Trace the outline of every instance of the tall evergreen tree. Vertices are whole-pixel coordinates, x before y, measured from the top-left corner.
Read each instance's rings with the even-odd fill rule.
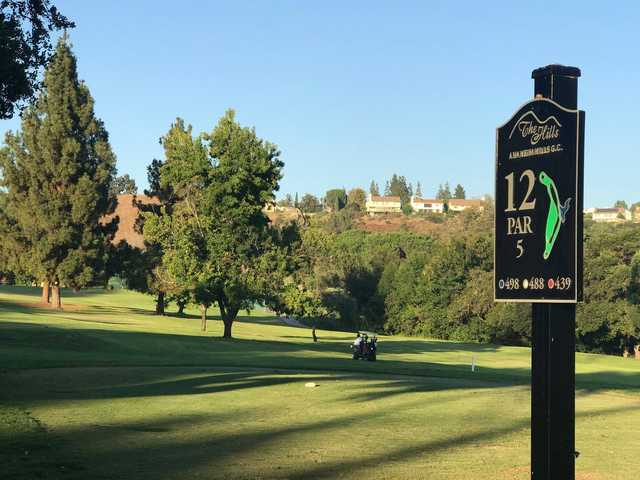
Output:
[[[372,179],[369,190],[370,195],[375,196],[379,196],[380,194],[379,188],[377,183],[373,180]]]
[[[447,201],[451,199],[452,197],[450,186],[448,181],[446,181],[444,186],[443,193],[443,199]]]
[[[451,199],[451,192],[450,187],[448,182],[445,182],[445,185],[440,184],[436,196],[437,199],[444,200],[445,202]]]
[[[466,198],[466,194],[465,190],[461,184],[457,184],[454,191],[454,198],[457,199],[464,199]]]
[[[60,286],[65,285],[74,288],[81,288],[93,281],[104,269],[105,251],[116,220],[107,225],[100,225],[99,219],[114,210],[116,204],[109,195],[109,188],[115,172],[115,157],[109,144],[108,134],[101,120],[95,117],[93,108],[94,102],[87,86],[78,79],[75,59],[65,35],[58,43],[54,54],[45,72],[43,88],[36,102],[23,113],[21,132],[6,134],[6,145],[0,153],[1,187],[6,190],[6,214],[13,224],[12,242],[20,246],[22,253],[19,258],[20,268],[44,283],[43,300],[48,301],[49,284],[52,288],[52,305],[61,308]]]
[[[389,181],[387,181],[385,185],[384,196],[390,196],[391,194],[391,186]]]
[[[421,198],[423,194],[422,195],[422,190],[420,181],[418,181],[416,187],[415,195],[420,198]]]
[[[412,195],[412,188],[404,176],[399,176],[394,173],[389,183],[389,195],[394,196],[400,197],[401,202],[403,206],[410,203],[410,198]]]

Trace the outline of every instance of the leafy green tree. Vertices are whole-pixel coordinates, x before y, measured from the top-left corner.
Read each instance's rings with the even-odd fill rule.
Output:
[[[112,182],[110,186],[109,192],[111,196],[116,197],[122,194],[130,194],[134,195],[137,194],[137,187],[134,179],[127,174],[115,177]]]
[[[352,206],[356,211],[364,211],[366,207],[366,195],[365,191],[360,188],[355,188],[350,190],[348,194],[347,203],[348,206]]]
[[[301,202],[300,200],[299,208],[305,213],[313,213],[318,212],[322,210],[322,204],[318,198],[311,194],[307,193],[308,194],[303,195]]]
[[[53,31],[72,28],[76,26],[64,16],[47,0],[3,0],[0,5],[0,119],[12,118],[16,107],[32,99],[40,86],[39,77],[40,69],[46,65],[52,52],[50,36]]]
[[[377,183],[373,180],[372,179],[369,190],[370,195],[375,196],[379,196],[380,194],[379,187]]]
[[[333,212],[337,212],[346,206],[347,202],[347,195],[345,189],[333,189],[326,192],[325,197],[325,203]]]
[[[454,191],[454,196],[452,196],[456,199],[464,199],[466,198],[466,194],[465,190],[461,184],[457,184]]]
[[[321,296],[316,292],[306,288],[302,285],[289,284],[283,290],[279,307],[276,308],[276,313],[281,314],[282,313],[300,318],[306,318],[311,319],[313,323],[312,330],[312,337],[314,342],[317,342],[316,330],[317,326],[317,321],[329,315],[329,311],[323,304]]]
[[[286,251],[279,248],[280,237],[270,228],[268,219],[262,210],[265,203],[273,200],[281,175],[282,163],[276,146],[257,137],[255,130],[241,127],[235,120],[234,111],[228,110],[211,134],[185,140],[177,146],[176,161],[168,162],[161,168],[161,183],[172,187],[178,199],[171,216],[146,215],[144,236],[163,245],[163,263],[170,277],[184,289],[193,291],[195,299],[201,306],[203,322],[206,322],[206,308],[214,302],[218,305],[224,325],[224,338],[232,337],[232,326],[240,310],[251,308],[254,302],[264,299],[286,265]]]
[[[628,209],[628,207],[626,201],[622,200],[617,200],[614,205],[614,208],[622,208],[626,210]]]
[[[52,285],[52,305],[61,309],[60,286],[65,285],[76,289],[86,286],[104,271],[105,250],[113,233],[116,221],[103,226],[98,220],[115,209],[115,203],[108,193],[115,171],[115,157],[110,147],[107,132],[102,122],[94,116],[93,99],[86,84],[78,80],[75,58],[64,36],[58,43],[56,50],[45,72],[43,88],[37,101],[24,112],[22,119],[22,132],[6,134],[5,145],[0,153],[1,187],[6,190],[6,213],[13,223],[12,243],[20,244],[23,253],[20,257],[21,268],[44,283],[43,300],[48,298],[48,286]]]

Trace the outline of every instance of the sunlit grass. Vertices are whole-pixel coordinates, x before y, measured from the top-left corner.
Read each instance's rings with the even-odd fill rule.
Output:
[[[0,400],[5,406],[0,417],[0,438],[6,446],[0,458],[15,478],[251,478],[340,478],[529,479],[529,377],[530,351],[526,348],[456,343],[412,338],[382,337],[378,363],[351,361],[348,333],[319,331],[320,343],[314,344],[307,329],[287,327],[263,310],[241,318],[234,328],[234,341],[221,340],[222,323],[214,318],[203,335],[195,309],[186,317],[152,315],[153,298],[131,292],[94,290],[75,294],[65,291],[65,310],[57,312],[37,307],[38,290],[0,287],[0,361],[4,371],[0,377]],[[622,358],[577,354],[577,417],[578,479],[617,479],[635,460],[638,449],[632,433],[640,427],[640,362]],[[471,358],[475,357],[479,370],[471,372]],[[316,388],[304,387],[309,381],[317,384]]]

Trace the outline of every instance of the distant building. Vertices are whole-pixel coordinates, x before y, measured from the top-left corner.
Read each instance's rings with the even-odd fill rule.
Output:
[[[444,213],[444,201],[436,199],[426,199],[414,196],[411,196],[411,206],[414,212],[421,212]]]
[[[401,213],[401,201],[399,196],[380,196],[368,195],[366,202],[366,212],[370,215],[394,213]]]
[[[595,208],[592,213],[592,217],[595,222],[612,223],[616,223],[628,221],[631,221],[632,217],[630,211],[620,207],[618,208]]]
[[[634,208],[632,213],[633,221],[636,222],[640,223],[640,205],[639,205]]]
[[[448,207],[450,211],[462,211],[467,209],[474,208],[480,210],[484,210],[484,203],[482,200],[464,199],[450,199],[448,202]]]

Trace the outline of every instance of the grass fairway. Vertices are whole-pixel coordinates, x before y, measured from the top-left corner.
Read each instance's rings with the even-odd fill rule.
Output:
[[[0,478],[23,479],[317,479],[529,479],[529,349],[392,337],[380,340],[379,362],[353,362],[349,355],[350,334],[320,331],[320,343],[313,344],[308,330],[284,326],[266,313],[243,317],[234,327],[235,340],[221,341],[222,323],[214,319],[207,334],[201,334],[197,317],[154,317],[151,298],[129,292],[86,291],[76,295],[65,291],[65,311],[57,312],[37,308],[38,290],[0,286]],[[577,354],[576,445],[581,454],[577,462],[577,478],[584,480],[621,479],[635,470],[640,447],[640,362],[620,358]],[[472,374],[469,366],[474,355],[480,370]],[[306,382],[316,382],[317,388],[305,388]]]

